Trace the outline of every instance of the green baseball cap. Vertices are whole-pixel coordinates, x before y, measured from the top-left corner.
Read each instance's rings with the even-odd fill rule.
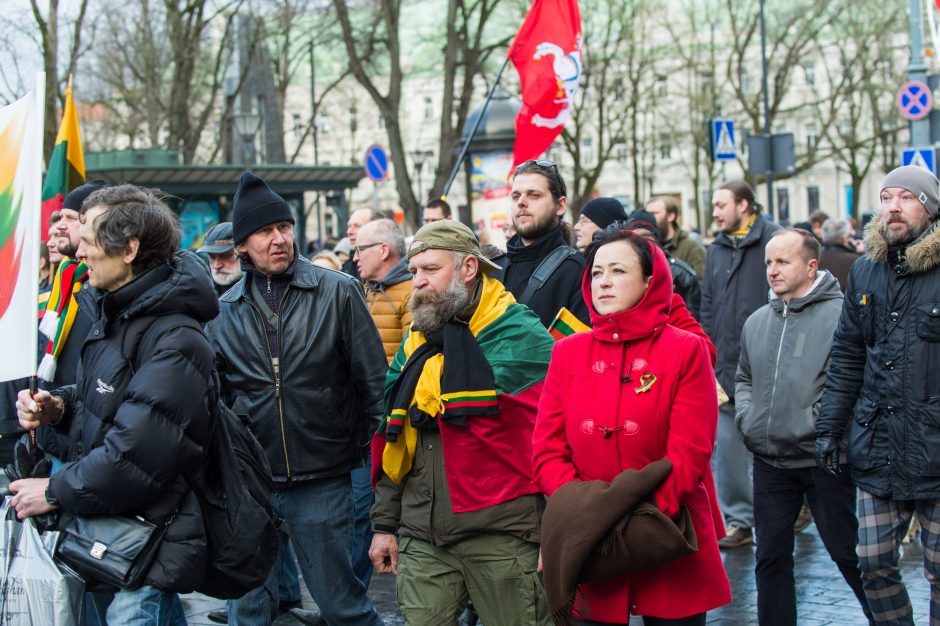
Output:
[[[482,254],[479,242],[471,229],[462,223],[454,220],[445,219],[436,221],[423,226],[417,231],[409,248],[407,255],[409,259],[429,249],[443,249],[473,255],[479,260],[482,271],[487,274],[503,269],[488,259]]]

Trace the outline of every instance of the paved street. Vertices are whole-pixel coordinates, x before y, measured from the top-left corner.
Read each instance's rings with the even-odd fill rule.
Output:
[[[854,596],[830,560],[813,525],[797,536],[797,585],[799,620],[800,626],[864,626],[866,622]],[[725,626],[740,626],[756,624],[756,593],[753,575],[754,557],[752,547],[724,553],[726,568],[732,583],[734,598],[732,604],[710,613],[709,623]],[[921,547],[913,544],[904,548],[902,560],[902,571],[913,600],[916,624],[928,624],[929,587],[923,575]],[[375,576],[369,591],[386,622],[390,626],[404,624],[395,601],[394,583],[391,577]],[[190,624],[202,626],[212,623],[205,617],[208,611],[218,606],[219,602],[195,594],[184,597],[183,601]],[[276,625],[298,624],[287,615],[278,618]],[[304,589],[304,605],[309,608],[315,606]]]

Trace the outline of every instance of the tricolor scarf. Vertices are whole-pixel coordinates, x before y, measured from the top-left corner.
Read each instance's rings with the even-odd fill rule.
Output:
[[[439,419],[445,423],[466,423],[471,430],[474,419],[466,420],[470,416],[493,415],[499,412],[498,395],[503,394],[515,395],[542,381],[545,376],[553,342],[527,307],[520,305],[499,281],[484,276],[480,301],[467,326],[448,324],[440,333],[439,346],[424,347],[433,341],[413,328],[405,338],[390,367],[386,384],[386,416],[377,434],[384,438],[381,469],[395,482],[399,484],[411,469],[418,437],[415,421],[423,427]]]
[[[78,290],[87,277],[87,268],[83,261],[76,261],[67,257],[62,260],[57,271],[45,310],[42,316],[39,329],[49,340],[46,350],[38,369],[37,374],[40,378],[48,382],[53,382],[56,370],[57,360],[69,336],[78,312],[78,306],[75,297]]]
[[[452,321],[444,324],[443,328],[425,335],[426,342],[416,350],[406,364],[392,391],[392,409],[388,415],[388,426],[385,434],[388,442],[396,442],[406,419],[416,428],[437,429],[436,417],[440,414],[442,421],[466,426],[466,417],[497,414],[498,409],[493,372],[467,325]],[[442,371],[436,387],[432,378],[422,376],[426,362],[439,354],[448,365]],[[417,392],[419,384],[423,389]]]

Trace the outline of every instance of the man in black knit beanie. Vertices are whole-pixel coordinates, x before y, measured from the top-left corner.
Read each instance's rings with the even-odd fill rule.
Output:
[[[217,356],[225,401],[250,419],[249,424],[267,454],[276,488],[271,501],[277,515],[285,520],[298,553],[303,578],[323,617],[331,624],[381,625],[382,621],[352,569],[349,550],[352,539],[353,500],[350,473],[368,453],[368,442],[381,417],[386,363],[384,349],[364,301],[361,285],[354,278],[312,265],[299,252],[294,239],[294,218],[289,205],[260,178],[248,172],[243,174],[233,201],[233,239],[245,273],[241,280],[220,298],[221,314],[206,327]],[[229,603],[229,624],[271,624],[278,613],[277,584],[280,563],[276,563],[265,585]]]

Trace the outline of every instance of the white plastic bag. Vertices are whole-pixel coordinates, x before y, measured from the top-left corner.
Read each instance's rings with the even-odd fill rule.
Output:
[[[81,623],[84,592],[84,581],[68,568],[55,562],[52,556],[58,533],[47,532],[40,535],[31,521],[17,522],[11,504],[11,497],[6,497],[0,511],[0,572],[2,576],[0,587],[0,626],[30,626],[34,625],[69,626]]]

